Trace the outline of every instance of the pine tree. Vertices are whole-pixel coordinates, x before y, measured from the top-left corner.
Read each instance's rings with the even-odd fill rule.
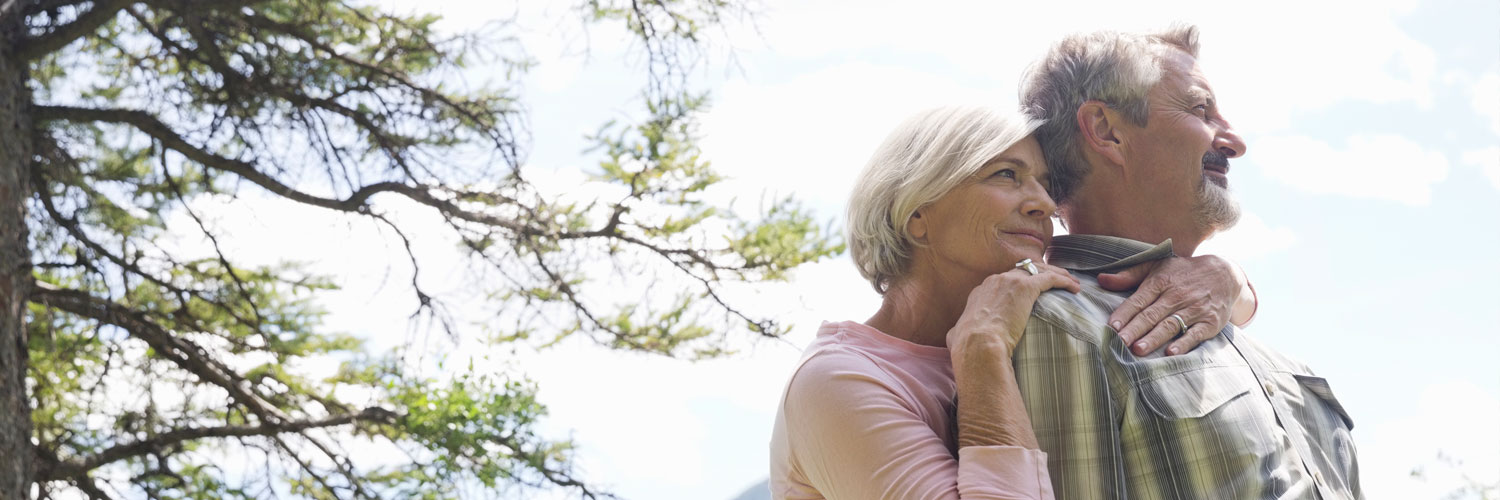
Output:
[[[335,212],[385,228],[406,244],[414,277],[423,265],[393,207],[414,205],[439,216],[472,263],[498,276],[484,292],[504,320],[484,327],[496,342],[548,343],[579,334],[610,348],[682,356],[721,355],[726,333],[780,336],[785,325],[747,313],[721,293],[726,284],[784,279],[791,268],[842,251],[829,232],[791,199],[777,200],[761,213],[746,217],[704,200],[703,191],[721,179],[697,150],[695,120],[708,98],[687,88],[687,73],[701,53],[705,29],[748,15],[743,5],[719,0],[587,1],[575,11],[591,23],[622,23],[634,34],[644,61],[641,122],[605,125],[592,139],[600,159],[593,178],[621,195],[588,203],[562,202],[525,178],[526,112],[517,82],[532,63],[514,45],[514,25],[502,24],[492,36],[441,33],[433,16],[393,15],[351,0],[0,0],[0,307],[0,498],[271,498],[466,498],[530,488],[564,488],[586,498],[609,496],[573,473],[569,443],[538,437],[534,426],[546,413],[525,377],[472,372],[443,377],[413,375],[397,353],[369,353],[360,337],[328,331],[313,300],[337,282],[297,264],[293,247],[279,266],[242,265],[218,244],[227,233],[193,207],[205,197],[276,196],[314,212]],[[597,298],[608,286],[589,271],[602,263],[617,269],[661,268],[688,285],[677,295],[617,305]],[[475,333],[451,320],[442,302],[412,279],[418,314],[456,337]],[[406,452],[399,464],[373,464],[344,450],[343,443],[369,439]],[[214,251],[189,256],[177,250],[167,220],[189,220]],[[473,63],[497,67],[504,78],[476,90],[444,83]],[[333,378],[311,378],[294,369],[301,360],[330,357],[346,360]],[[257,456],[252,474],[220,467],[216,457]],[[140,404],[122,404],[119,391],[140,391]]]

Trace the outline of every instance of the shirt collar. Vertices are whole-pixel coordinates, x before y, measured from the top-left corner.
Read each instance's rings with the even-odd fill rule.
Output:
[[[1051,264],[1075,271],[1088,272],[1103,272],[1116,270],[1172,256],[1172,242],[1170,238],[1155,246],[1134,240],[1110,236],[1094,235],[1078,235],[1069,234],[1054,237],[1046,253],[1046,261]]]

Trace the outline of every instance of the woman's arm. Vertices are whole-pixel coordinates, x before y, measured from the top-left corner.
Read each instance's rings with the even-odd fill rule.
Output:
[[[1010,354],[1021,337],[1038,294],[1053,287],[1079,291],[1079,283],[1061,269],[1040,264],[1046,271],[1032,277],[1020,269],[991,277],[970,293],[964,314],[946,336],[957,390],[957,458],[940,436],[933,415],[923,415],[922,405],[912,400],[899,379],[870,359],[850,352],[820,353],[807,360],[792,379],[783,408],[796,466],[821,495],[830,499],[908,498],[921,499],[1052,499],[1045,455],[1038,448],[1010,363]]]
[[[1075,293],[1081,289],[1079,283],[1062,268],[1040,263],[1041,272],[1035,275],[1019,269],[991,276],[970,292],[964,312],[947,335],[947,343],[952,359],[958,394],[958,440],[960,449],[967,446],[1008,445],[1036,449],[1038,445],[1017,384],[1010,357],[1025,330],[1032,308],[1041,292],[1055,288],[1065,289]]]
[[[1036,450],[1015,446],[969,446],[961,448],[956,456],[935,428],[937,423],[919,401],[912,400],[899,379],[860,353],[834,351],[816,354],[805,362],[789,384],[783,411],[791,454],[790,464],[820,496],[834,500],[897,498],[956,500],[961,499],[1050,499],[1050,481],[1045,473],[1046,455]],[[774,498],[783,498],[786,492],[777,492]]]

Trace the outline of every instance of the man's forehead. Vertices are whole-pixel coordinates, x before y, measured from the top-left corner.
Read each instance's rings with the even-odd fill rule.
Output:
[[[1182,51],[1174,49],[1161,56],[1162,82],[1172,82],[1174,87],[1184,90],[1194,97],[1211,98],[1213,94],[1212,86],[1197,63],[1196,58]]]

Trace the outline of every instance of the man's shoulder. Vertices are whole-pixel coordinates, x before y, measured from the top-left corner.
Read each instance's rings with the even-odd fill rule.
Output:
[[[1081,282],[1081,291],[1077,294],[1055,288],[1040,295],[1032,311],[1029,330],[1036,329],[1059,330],[1081,340],[1098,345],[1113,337],[1113,330],[1106,325],[1112,311],[1124,301],[1128,295],[1103,289],[1091,275],[1077,272],[1072,274]]]

